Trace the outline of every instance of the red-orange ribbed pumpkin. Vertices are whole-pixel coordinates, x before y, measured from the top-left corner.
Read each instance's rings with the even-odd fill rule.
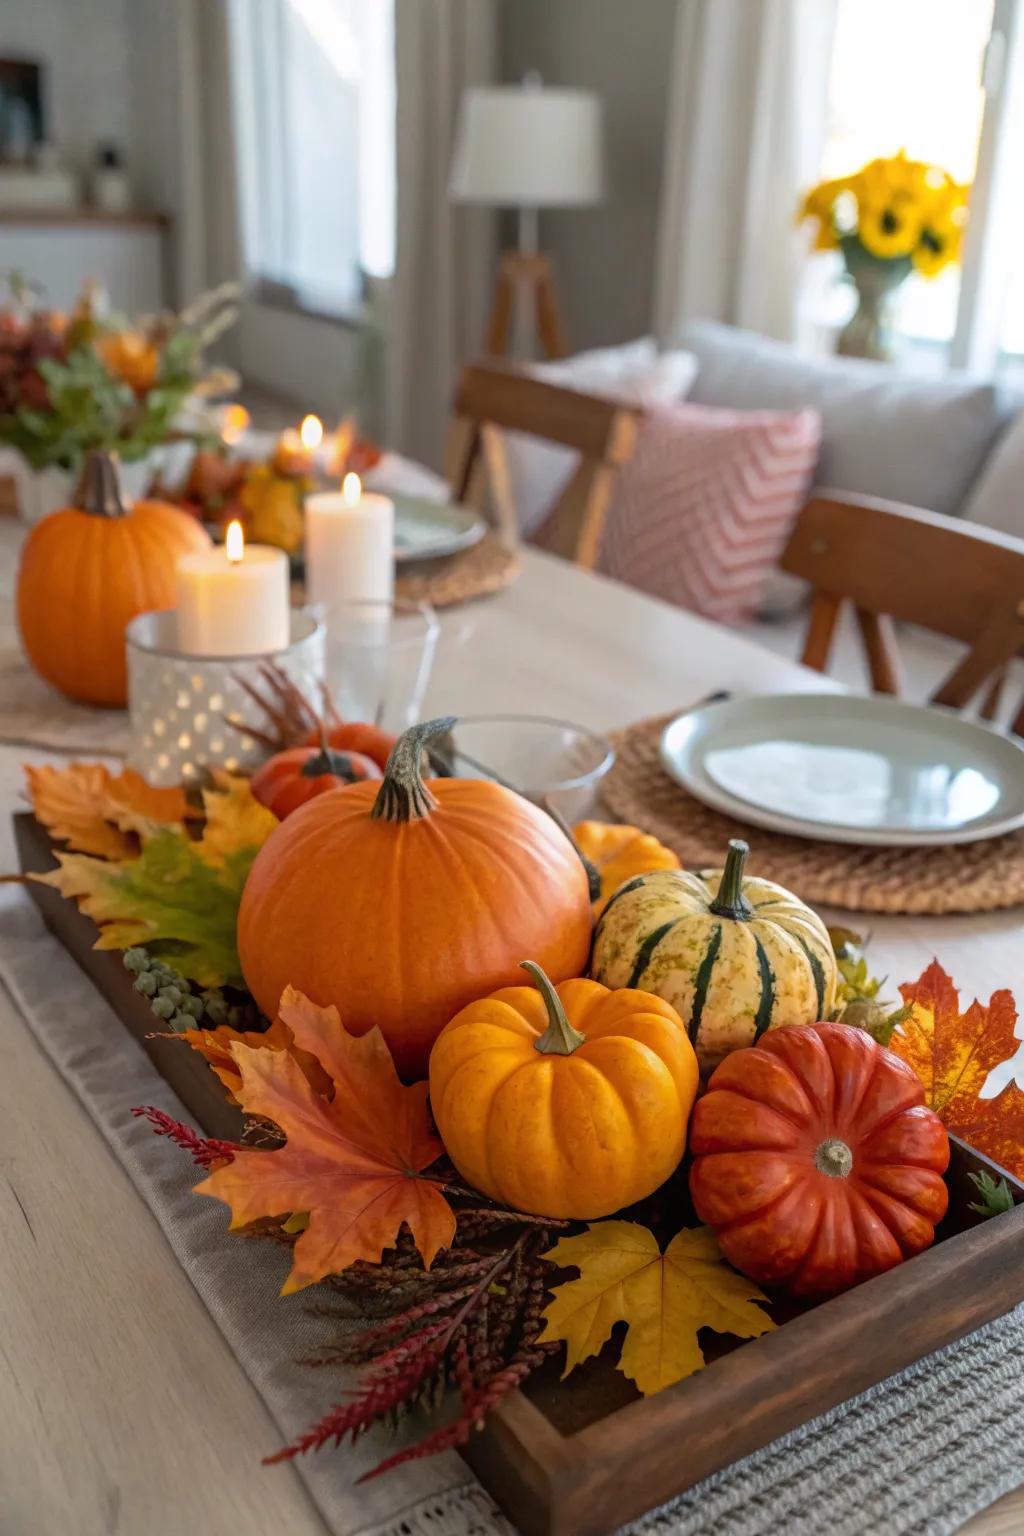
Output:
[[[32,666],[46,681],[74,700],[98,706],[123,707],[127,697],[125,628],[139,613],[173,607],[176,594],[175,565],[186,551],[207,548],[212,541],[198,522],[182,510],[158,501],[138,501],[127,511],[121,500],[116,466],[108,455],[97,453],[89,455],[83,476],[80,504],[51,513],[33,528],[23,547],[17,581],[17,616],[24,649]]]
[[[372,758],[360,753],[335,751],[325,745],[318,747],[308,746],[292,748],[275,755],[257,769],[249,782],[253,796],[280,820],[284,820],[302,805],[319,795],[362,780],[380,782],[382,775],[381,770]]]
[[[246,983],[266,1015],[273,1017],[285,985],[291,984],[321,1005],[336,1004],[347,1029],[360,1034],[379,1024],[404,1077],[425,1076],[431,1044],[450,1019],[475,998],[519,982],[521,960],[532,956],[556,983],[581,974],[592,934],[586,871],[570,841],[550,817],[516,793],[494,782],[448,778],[423,782],[419,767],[425,741],[455,724],[450,718],[413,727],[397,742],[381,784],[363,782],[317,798],[295,811],[271,834],[252,866],[239,911],[238,948]]]
[[[907,1064],[864,1032],[839,1022],[771,1029],[756,1046],[732,1052],[715,1071],[692,1116],[690,1189],[698,1217],[714,1228],[726,1259],[749,1278],[805,1298],[832,1295],[894,1266],[929,1246],[949,1200],[943,1177],[949,1161],[948,1135],[937,1115],[924,1104],[924,1086]]]

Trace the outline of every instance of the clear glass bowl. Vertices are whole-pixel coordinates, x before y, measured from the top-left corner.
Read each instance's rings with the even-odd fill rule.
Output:
[[[586,817],[594,806],[600,782],[614,763],[615,752],[604,737],[567,721],[533,716],[460,716],[450,735],[431,744],[431,756],[457,777],[490,778],[510,786],[537,804],[548,800],[570,823]]]

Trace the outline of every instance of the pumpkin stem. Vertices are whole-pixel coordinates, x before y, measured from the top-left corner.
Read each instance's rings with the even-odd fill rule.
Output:
[[[572,1026],[554,987],[542,968],[533,961],[523,961],[520,967],[530,973],[544,1000],[548,1016],[548,1026],[545,1032],[535,1043],[535,1050],[545,1054],[570,1055],[585,1043],[586,1037]]]
[[[709,910],[716,915],[736,920],[748,920],[752,915],[752,909],[742,892],[743,874],[749,847],[745,841],[733,838],[729,843],[725,864],[716,898]]]
[[[90,450],[86,456],[76,489],[75,504],[81,509],[94,515],[113,517],[121,517],[127,514],[121,498],[119,469],[116,461],[110,454],[97,450]]]
[[[394,823],[405,823],[427,817],[437,806],[437,802],[424,783],[421,770],[421,761],[426,742],[435,736],[450,731],[456,723],[456,718],[448,716],[414,725],[400,736],[388,758],[382,783],[371,813],[373,819],[381,819]]]
[[[600,898],[602,891],[602,877],[599,869],[587,856],[580,847],[566,818],[549,796],[544,796],[542,800],[543,808],[564,834],[570,842],[582,864],[588,880],[589,899],[593,903]]]
[[[323,745],[318,752],[304,763],[299,771],[301,777],[316,778],[324,775],[345,776],[349,767],[349,758],[346,753],[337,751]]]
[[[835,1138],[829,1138],[820,1143],[816,1150],[814,1159],[815,1167],[821,1172],[832,1178],[847,1178],[853,1169],[853,1154],[849,1146],[842,1140]]]

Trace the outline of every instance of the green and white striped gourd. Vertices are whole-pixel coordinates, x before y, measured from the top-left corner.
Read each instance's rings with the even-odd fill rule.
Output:
[[[736,839],[729,846],[724,870],[702,872],[662,870],[630,879],[613,895],[596,928],[591,976],[609,988],[635,988],[652,993],[673,1005],[685,1021],[703,1072],[711,1071],[730,1051],[754,1044],[768,1028],[827,1020],[835,1004],[837,966],[826,928],[820,917],[786,889],[768,880],[743,876],[748,845]]]

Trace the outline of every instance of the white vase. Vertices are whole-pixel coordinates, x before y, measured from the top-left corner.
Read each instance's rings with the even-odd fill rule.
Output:
[[[17,450],[0,446],[0,477],[7,476],[15,481],[19,520],[32,525],[57,509],[71,505],[78,477],[77,473],[54,467],[34,470]],[[182,441],[156,447],[143,458],[120,466],[121,487],[124,500],[131,503],[144,495],[157,475],[169,485],[176,485],[185,479],[194,451],[192,442]]]

